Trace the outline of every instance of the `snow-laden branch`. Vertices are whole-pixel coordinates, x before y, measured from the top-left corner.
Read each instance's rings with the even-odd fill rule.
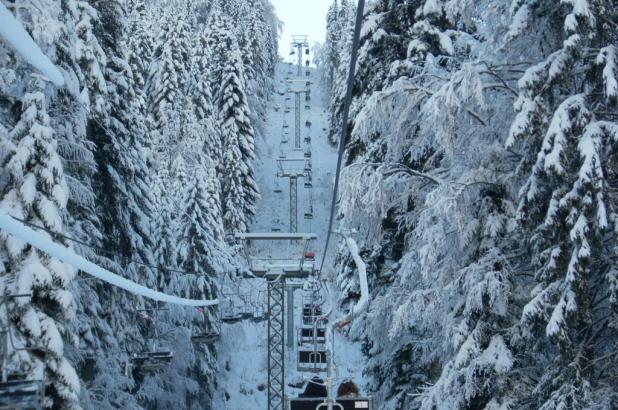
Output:
[[[134,294],[158,301],[168,303],[185,306],[198,307],[213,306],[219,303],[217,299],[213,300],[202,300],[186,299],[169,295],[153,290],[124,278],[105,269],[93,263],[78,255],[72,250],[56,243],[50,240],[48,236],[35,231],[31,228],[13,218],[4,212],[0,211],[0,228],[7,233],[16,237],[42,251],[96,278]]]
[[[29,63],[52,81],[56,86],[60,86],[64,85],[64,79],[60,71],[42,51],[22,26],[2,3],[0,3],[0,35],[9,44]]]
[[[353,238],[346,236],[345,240],[351,255],[354,261],[358,271],[359,281],[361,293],[361,297],[353,308],[342,318],[335,321],[334,326],[336,327],[345,324],[349,322],[366,310],[369,303],[370,297],[369,293],[366,266],[359,253],[359,248],[356,242]]]

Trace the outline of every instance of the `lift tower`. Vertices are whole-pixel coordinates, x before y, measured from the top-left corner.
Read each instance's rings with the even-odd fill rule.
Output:
[[[303,49],[309,49],[308,36],[306,35],[292,35],[292,40],[291,45],[292,49],[296,49],[297,58],[298,66],[298,76],[301,77],[303,70]]]
[[[289,83],[297,83],[299,82],[306,83],[307,87],[302,89],[288,89],[287,92],[295,94],[295,144],[294,148],[300,151],[301,147],[300,143],[301,125],[301,94],[305,94],[309,95],[310,91],[308,87],[312,83],[301,80],[288,80]]]
[[[308,173],[310,158],[279,158],[277,161],[278,172],[277,170],[277,177],[285,178],[289,178],[289,187],[290,227],[290,232],[294,233],[298,232],[298,177],[307,177]]]
[[[250,274],[248,278],[262,278],[267,281],[268,297],[268,410],[284,410],[285,402],[285,342],[284,338],[285,330],[284,309],[286,280],[305,279],[314,273],[314,261],[304,258],[307,254],[309,242],[318,238],[315,234],[277,233],[247,233],[236,235],[236,239],[242,243]],[[260,254],[258,258],[251,256],[250,249],[251,244],[259,245],[259,242],[277,242],[296,243],[296,249],[290,249],[291,245],[288,245],[286,255],[281,257],[263,257],[271,249],[281,249],[285,246],[273,247],[272,245],[256,249]],[[292,251],[296,256],[291,255]]]

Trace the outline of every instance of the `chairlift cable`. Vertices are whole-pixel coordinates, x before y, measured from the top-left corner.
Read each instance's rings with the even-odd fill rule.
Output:
[[[344,104],[344,108],[341,123],[341,130],[335,181],[333,192],[328,228],[326,240],[318,274],[321,275],[325,262],[330,242],[335,214],[337,200],[340,180],[340,176],[347,139],[348,123],[349,113],[352,97],[353,86],[358,55],[358,50],[360,39],[360,34],[364,10],[365,0],[358,0],[356,20],[352,46],[350,63],[347,82],[347,89]]]

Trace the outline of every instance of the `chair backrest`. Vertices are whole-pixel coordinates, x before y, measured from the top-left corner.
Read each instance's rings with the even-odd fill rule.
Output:
[[[299,398],[289,399],[288,397],[286,404],[286,410],[315,410],[319,407],[320,410],[328,408],[325,406],[326,398]],[[354,410],[363,409],[374,410],[372,398],[368,398],[346,399],[337,399],[336,403],[340,405],[345,410]],[[335,405],[334,409],[340,409],[340,407]],[[322,408],[318,406],[322,404]]]
[[[0,383],[0,409],[9,409],[13,410],[18,409],[41,409],[43,402],[43,381],[16,380],[3,383]]]

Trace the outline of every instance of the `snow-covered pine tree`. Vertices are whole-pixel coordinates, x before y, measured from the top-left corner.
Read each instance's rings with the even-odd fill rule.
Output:
[[[144,94],[146,81],[149,73],[149,68],[152,56],[153,37],[147,26],[148,22],[148,16],[145,4],[143,0],[133,1],[129,6],[129,12],[128,33],[132,33],[128,37],[128,58],[136,88]]]
[[[153,116],[157,130],[162,128],[168,120],[168,111],[176,109],[188,80],[188,71],[191,59],[187,26],[184,13],[177,14],[179,10],[171,6],[161,10],[163,15],[160,19],[161,30],[157,37],[149,70],[146,92],[148,100],[149,111]]]
[[[339,11],[339,5],[338,0],[335,0],[329,7],[326,18],[327,24],[327,32],[325,42],[325,64],[323,73],[324,77],[323,79],[329,93],[333,92],[335,81],[335,75],[336,69],[339,65],[339,54],[338,45],[341,34],[341,26],[338,19]]]
[[[228,215],[226,227],[234,232],[243,232],[246,228],[246,223],[254,216],[256,211],[255,207],[259,196],[258,188],[254,178],[253,161],[255,157],[255,148],[254,133],[250,118],[250,114],[246,97],[242,62],[238,45],[234,36],[229,32],[220,32],[221,44],[220,51],[224,53],[220,60],[224,64],[221,76],[221,80],[216,97],[222,142],[223,158],[222,166],[224,174],[229,178],[228,182],[223,184],[225,209],[224,215]],[[233,211],[237,216],[230,218],[231,206],[241,208]],[[242,192],[242,196],[235,198],[229,198],[230,194],[236,196]]]
[[[203,143],[202,149],[207,158],[218,168],[221,160],[221,138],[220,131],[217,126],[217,122],[218,114],[215,110],[213,103],[214,101],[209,80],[210,67],[207,53],[208,45],[208,35],[206,30],[202,30],[194,57],[192,73],[192,81],[191,102],[195,112],[196,119],[202,127]]]
[[[195,163],[189,172],[189,177],[182,196],[183,200],[178,223],[178,266],[188,273],[182,276],[175,276],[168,289],[176,294],[182,294],[188,297],[199,299],[208,299],[216,297],[216,286],[217,272],[220,268],[216,252],[223,240],[220,209],[218,202],[220,189],[213,164],[206,160],[202,160]],[[211,344],[199,344],[194,347],[196,351],[196,359],[192,366],[191,374],[200,386],[197,400],[201,403],[209,403],[215,386],[216,351]],[[197,310],[188,316],[185,310],[185,324],[193,335],[213,330],[215,313],[213,308]]]
[[[547,409],[600,407],[610,408],[618,402],[615,389],[608,388],[616,376],[615,366],[599,358],[608,355],[607,345],[616,344],[615,323],[615,299],[612,295],[615,247],[606,243],[614,235],[615,205],[613,194],[617,127],[614,116],[607,114],[614,110],[617,95],[615,55],[616,34],[606,23],[618,17],[609,1],[565,1],[552,18],[549,33],[534,31],[539,26],[547,27],[548,18],[532,12],[533,7],[550,8],[549,2],[532,3],[525,1],[513,2],[514,21],[508,39],[533,33],[549,45],[549,53],[539,63],[528,68],[519,81],[519,97],[515,105],[517,116],[511,127],[507,147],[522,146],[521,172],[533,167],[520,193],[519,218],[529,239],[527,243],[536,284],[522,313],[522,349],[539,349],[546,352],[541,361],[537,356],[529,358],[535,370],[530,376],[534,383],[522,399],[535,408]]]
[[[71,335],[66,324],[75,314],[72,294],[67,290],[76,273],[72,267],[31,247],[20,240],[3,234],[2,244],[4,260],[2,265],[3,289],[5,296],[27,294],[31,296],[6,300],[9,327],[19,346],[35,349],[31,351],[13,351],[9,357],[13,369],[27,374],[30,379],[47,380],[46,405],[64,408],[79,408],[78,399],[80,384],[74,369],[64,356],[64,340]],[[20,118],[8,137],[13,141],[13,150],[6,158],[5,172],[9,173],[0,205],[3,210],[13,216],[46,229],[53,234],[64,234],[62,215],[65,211],[68,193],[61,162],[47,112],[46,82],[33,73],[23,98]],[[53,238],[71,246],[58,236]]]

